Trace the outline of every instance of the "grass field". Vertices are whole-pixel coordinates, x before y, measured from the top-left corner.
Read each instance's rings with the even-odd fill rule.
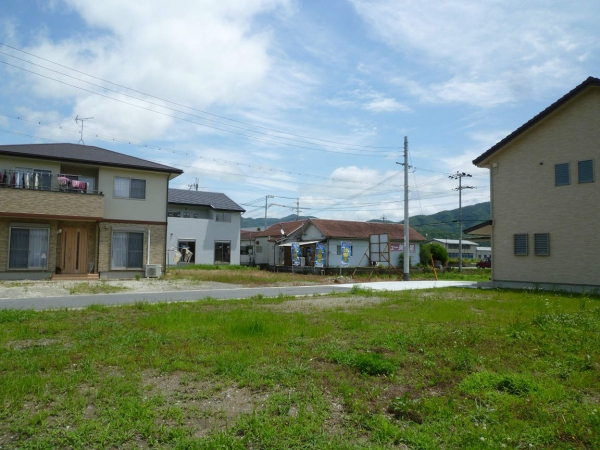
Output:
[[[181,269],[170,269],[167,278],[171,280],[183,279],[197,282],[208,281],[236,284],[241,284],[247,286],[263,286],[280,284],[295,285],[324,284],[331,283],[336,276],[332,275],[325,276],[308,274],[262,271],[255,267],[239,266],[191,265]],[[439,279],[446,280],[477,281],[488,281],[490,276],[490,269],[465,269],[462,273],[455,270],[436,274]],[[403,275],[392,271],[391,279],[385,271],[381,270],[379,276],[364,274],[355,276],[356,281],[363,282],[372,281],[403,280]],[[434,280],[436,275],[431,271],[423,273],[415,271],[410,276],[411,280]]]
[[[92,306],[84,310],[30,311],[0,310],[0,444],[1,448],[52,448],[279,449],[296,448],[317,449],[408,448],[412,449],[505,448],[600,448],[600,299],[543,292],[458,289],[384,293],[355,289],[351,295],[301,298],[256,298],[240,301],[212,301],[151,305],[143,303],[121,307]]]

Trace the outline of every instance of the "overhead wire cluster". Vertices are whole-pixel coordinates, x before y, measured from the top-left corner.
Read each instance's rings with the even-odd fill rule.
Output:
[[[0,54],[19,62],[23,65],[12,64],[4,60],[0,60],[5,65],[64,85],[123,104],[181,121],[248,139],[257,140],[273,145],[300,148],[315,151],[365,157],[386,157],[401,147],[391,146],[372,146],[312,137],[291,133],[222,116],[143,92],[72,68],[0,42],[2,46],[48,64],[42,65],[0,50]],[[363,207],[380,206],[375,211],[387,211],[380,207],[385,204],[402,204],[403,200],[381,202],[357,203],[358,198],[367,198],[379,195],[391,195],[399,193],[400,185],[385,185],[399,174],[394,174],[377,183],[365,183],[357,184],[355,180],[311,174],[205,156],[192,151],[183,151],[92,132],[81,132],[102,139],[152,149],[159,152],[175,154],[234,167],[238,166],[266,173],[277,174],[280,178],[269,178],[271,182],[332,188],[327,185],[282,179],[283,176],[298,176],[325,180],[329,182],[347,184],[339,189],[361,191],[349,196],[339,197],[337,202],[331,195],[329,200],[322,200],[329,205],[321,207],[303,206],[303,209],[312,209],[315,213],[323,210],[334,211],[368,210]],[[1,116],[30,123],[79,133],[79,129],[44,122],[19,116],[13,116],[0,113]],[[210,173],[265,180],[265,176],[243,174],[216,169],[212,166]],[[25,64],[53,73],[89,87],[84,87],[25,68]],[[412,167],[417,200],[442,197],[448,195],[447,190],[440,190],[427,197],[421,198],[414,173],[417,168]],[[429,169],[419,168],[418,170],[442,174],[444,178],[430,180],[421,184],[420,188],[439,185],[446,181],[447,173],[437,172]],[[18,135],[55,142],[51,139],[8,130],[0,130]],[[186,167],[196,170],[205,170],[198,162],[187,163]],[[65,69],[79,75],[74,76],[49,66]],[[100,81],[105,84],[98,84],[88,79]],[[378,188],[386,186],[384,190]]]

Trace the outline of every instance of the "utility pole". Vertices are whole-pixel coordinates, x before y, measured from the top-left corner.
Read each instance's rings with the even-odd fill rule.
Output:
[[[408,140],[406,136],[404,138],[404,163],[395,163],[404,166],[404,248],[403,281],[410,281],[410,276],[409,269],[410,265],[409,244],[409,215],[408,192]]]
[[[408,140],[406,135],[404,138],[404,218],[405,216],[404,225],[404,265],[403,270],[404,272],[403,281],[410,281],[409,266],[410,268],[409,241],[409,214],[408,191]]]
[[[269,198],[274,198],[274,196],[272,195],[266,195],[265,198],[265,231],[267,228],[267,213],[268,205],[267,203]]]
[[[299,211],[300,213],[299,204],[299,198],[297,198],[296,205],[296,220],[299,220]]]
[[[458,172],[458,171],[454,174],[449,176],[450,179],[459,179],[459,187],[454,190],[458,190],[459,194],[459,272],[462,272],[462,236],[462,200],[462,189],[474,189],[474,186],[462,186],[462,177],[472,177],[472,175],[464,172]]]

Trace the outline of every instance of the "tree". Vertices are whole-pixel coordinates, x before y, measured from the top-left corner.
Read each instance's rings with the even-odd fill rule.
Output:
[[[426,245],[421,246],[420,255],[421,262],[426,265],[430,264],[432,259],[440,261],[444,265],[448,262],[448,253],[446,249],[441,245],[437,243],[424,244]]]

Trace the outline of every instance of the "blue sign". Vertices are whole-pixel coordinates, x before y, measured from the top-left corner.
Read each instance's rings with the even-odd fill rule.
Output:
[[[296,266],[300,266],[300,247],[299,243],[295,242],[294,242],[292,243],[291,244],[291,249],[292,265]]]
[[[344,266],[348,266],[349,264],[349,260],[352,255],[351,254],[351,242],[342,241],[341,244],[341,265]]]
[[[325,245],[322,243],[318,243],[316,244],[315,267],[324,267],[325,259]]]

